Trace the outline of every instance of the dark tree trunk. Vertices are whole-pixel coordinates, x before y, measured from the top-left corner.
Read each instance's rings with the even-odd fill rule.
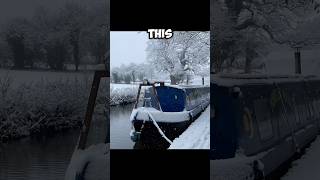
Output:
[[[56,41],[53,46],[49,46],[45,49],[47,49],[47,56],[48,64],[51,69],[58,70],[63,70],[64,63],[67,57],[67,52],[68,54],[66,47],[64,43],[59,41],[60,40],[56,40]]]
[[[75,64],[76,71],[78,71],[80,62],[79,51],[79,43],[75,43],[74,45],[73,52],[73,56]]]
[[[217,47],[213,49],[213,60],[214,58],[213,65],[213,70],[214,72],[212,73],[218,73],[222,71],[222,61],[220,49],[217,43]]]
[[[14,64],[14,68],[19,69],[23,69],[25,65],[24,60],[25,62],[25,51],[24,38],[21,34],[21,36],[15,36],[11,37],[9,36],[7,37],[7,41],[11,49],[13,54]]]
[[[245,65],[244,69],[244,73],[251,73],[251,69],[252,59],[251,53],[249,47],[247,47],[246,50]]]
[[[79,51],[79,46],[80,34],[80,30],[81,29],[77,28],[72,31],[70,37],[71,35],[71,40],[70,38],[71,43],[70,44],[72,45],[73,49],[73,58],[76,71],[78,71],[80,62]]]
[[[301,56],[299,48],[296,49],[298,50],[294,53],[295,59],[295,73],[297,74],[301,74]]]
[[[173,75],[170,75],[171,86],[172,85],[176,85],[178,82],[177,78]]]

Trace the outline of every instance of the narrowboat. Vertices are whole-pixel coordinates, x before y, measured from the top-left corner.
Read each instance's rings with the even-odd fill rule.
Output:
[[[304,76],[300,75],[284,76],[244,75],[211,75],[211,108],[212,112],[211,123],[211,159],[217,161],[235,159],[240,157],[250,159],[253,168],[258,163],[262,165],[259,171],[266,176],[272,176],[276,170],[298,154],[319,134],[320,110],[320,79],[315,76]],[[255,172],[252,174],[260,174]]]
[[[143,148],[162,149],[168,147],[171,141],[180,135],[190,124],[194,120],[200,115],[200,113],[206,109],[210,102],[210,86],[196,86],[166,85],[162,82],[149,83],[147,80],[139,86],[139,87],[135,105],[130,118],[132,125],[132,129],[130,133],[132,141],[136,142],[136,145],[143,145]]]

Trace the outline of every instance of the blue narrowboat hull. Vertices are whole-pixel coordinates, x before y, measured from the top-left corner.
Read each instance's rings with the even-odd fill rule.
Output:
[[[136,144],[137,148],[152,149],[165,149],[169,147],[168,141],[163,138],[155,124],[156,123],[168,139],[173,140],[184,132],[188,127],[206,108],[210,102],[209,87],[184,87],[160,86],[156,86],[156,95],[151,92],[150,90],[145,93],[144,98],[148,99],[148,103],[142,103],[150,105],[146,107],[139,107],[134,109],[131,116],[132,127],[131,138]],[[157,107],[157,103],[156,100],[159,100],[160,107]],[[151,118],[148,113],[152,114],[153,121]]]

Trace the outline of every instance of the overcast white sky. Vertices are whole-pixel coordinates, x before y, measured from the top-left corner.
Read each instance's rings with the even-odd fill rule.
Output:
[[[146,61],[146,50],[148,38],[148,34],[145,32],[126,32],[112,31],[114,32],[110,32],[110,64],[111,68],[115,67],[119,67],[122,64],[129,64],[132,62],[137,63],[141,63]]]

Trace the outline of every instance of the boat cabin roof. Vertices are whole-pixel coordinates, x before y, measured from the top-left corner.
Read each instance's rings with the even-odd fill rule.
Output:
[[[272,84],[276,83],[295,82],[309,81],[316,80],[320,80],[320,77],[313,75],[276,75],[256,74],[211,74],[211,83],[223,86],[233,86],[237,85],[256,84]]]
[[[188,89],[203,88],[207,88],[211,86],[208,85],[165,85],[163,86],[170,87],[180,89]],[[159,86],[158,86],[156,87],[161,87]]]

